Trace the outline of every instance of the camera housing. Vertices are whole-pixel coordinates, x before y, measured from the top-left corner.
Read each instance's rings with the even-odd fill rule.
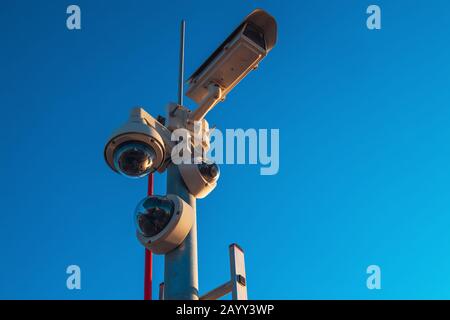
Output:
[[[192,113],[192,120],[201,120],[211,108],[216,104],[225,98],[228,93],[251,71],[255,69],[261,61],[275,45],[277,36],[277,25],[275,19],[264,10],[258,9],[250,14],[227,38],[192,75],[188,80],[188,88],[186,95],[199,104],[199,108]]]
[[[214,190],[217,184],[220,174],[220,170],[217,164],[211,161],[204,159],[198,159],[191,164],[182,164],[178,165],[181,176],[189,191],[195,197],[200,199],[205,197]]]
[[[179,197],[175,195],[170,194],[166,196],[150,196],[143,199],[138,205],[134,214],[137,227],[137,237],[141,244],[156,254],[166,254],[179,246],[184,240],[188,234],[194,222],[194,209]]]
[[[131,112],[129,120],[115,132],[105,146],[104,155],[106,161],[111,169],[116,172],[131,178],[139,178],[157,170],[161,172],[164,171],[167,160],[167,154],[170,154],[172,143],[170,139],[170,133],[164,126],[151,116],[142,108],[134,108]]]

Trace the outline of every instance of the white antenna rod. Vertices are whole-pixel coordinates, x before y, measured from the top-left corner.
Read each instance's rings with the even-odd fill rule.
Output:
[[[183,99],[184,91],[183,93],[184,77],[184,60],[185,40],[185,20],[181,20],[180,41],[180,53],[179,70],[179,74],[178,95],[178,103],[179,105],[183,105]]]

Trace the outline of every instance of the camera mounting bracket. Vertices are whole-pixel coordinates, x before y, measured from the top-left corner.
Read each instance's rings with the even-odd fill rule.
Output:
[[[207,88],[208,89],[208,93],[204,99],[200,103],[198,107],[195,111],[190,114],[190,119],[193,121],[201,121],[206,115],[216,104],[225,99],[222,88],[217,84],[213,82],[210,82]]]

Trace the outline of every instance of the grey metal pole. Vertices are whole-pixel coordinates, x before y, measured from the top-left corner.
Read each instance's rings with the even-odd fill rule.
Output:
[[[183,181],[178,169],[176,165],[171,165],[167,170],[167,194],[176,194],[194,208],[194,222],[189,234],[180,246],[165,255],[164,280],[164,300],[198,300],[199,296],[198,289],[198,266],[197,243],[196,208],[196,199],[188,191]]]
[[[165,255],[164,276],[164,300],[199,300],[198,285],[198,267],[197,244],[196,204],[196,198],[190,194],[182,179],[177,166],[171,164],[167,170],[167,194],[174,194],[180,197],[194,209],[194,220],[193,225],[188,235],[182,244],[178,247]],[[181,24],[180,54],[179,84],[178,89],[178,104],[183,105],[184,60],[185,21],[183,20]],[[178,115],[169,111],[169,122]]]

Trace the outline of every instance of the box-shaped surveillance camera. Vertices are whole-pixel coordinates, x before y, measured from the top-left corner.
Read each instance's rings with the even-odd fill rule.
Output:
[[[186,94],[190,98],[199,103],[208,96],[208,85],[214,83],[220,86],[223,91],[223,98],[230,91],[251,71],[257,67],[259,63],[275,45],[277,29],[275,19],[266,12],[259,9],[252,12],[213,53],[193,74],[188,80],[189,87]]]

